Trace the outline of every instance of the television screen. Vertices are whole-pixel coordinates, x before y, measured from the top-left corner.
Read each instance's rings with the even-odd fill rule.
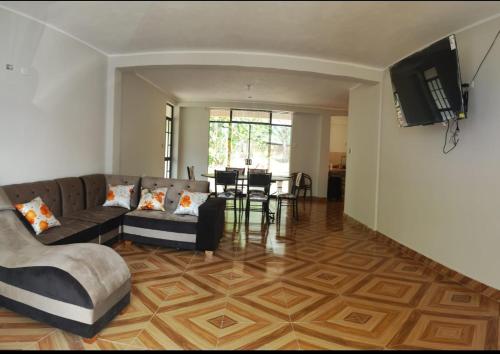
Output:
[[[451,35],[408,57],[393,65],[390,70],[397,115],[399,122],[403,126],[425,125],[448,121],[452,119],[465,118],[461,84],[460,71],[455,36]]]

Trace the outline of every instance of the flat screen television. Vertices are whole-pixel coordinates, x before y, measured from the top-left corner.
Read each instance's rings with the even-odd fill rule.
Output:
[[[411,55],[390,67],[390,71],[397,117],[401,126],[413,126],[447,122],[451,120],[465,118],[465,113],[459,62],[455,36],[451,35],[440,40],[420,51]]]

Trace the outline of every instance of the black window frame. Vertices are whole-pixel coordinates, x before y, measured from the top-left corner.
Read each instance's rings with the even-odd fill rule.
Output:
[[[213,107],[209,109],[214,109],[229,110],[229,121],[224,121],[212,120],[210,115],[209,120],[209,131],[210,129],[210,124],[215,123],[224,124],[224,123],[229,125],[228,150],[228,161],[230,161],[231,155],[231,130],[232,124],[240,124],[260,125],[264,125],[269,126],[269,149],[268,158],[270,158],[271,143],[272,129],[273,126],[292,128],[293,121],[290,125],[286,124],[281,124],[273,123],[273,112],[275,111],[270,110],[254,109],[232,108],[219,108]],[[241,121],[233,121],[233,111],[249,111],[264,112],[269,113],[269,122],[265,123],[261,122]]]
[[[165,132],[164,130],[165,138],[165,151],[170,151],[170,156],[164,156],[164,178],[172,178],[172,166],[173,144],[174,126],[173,122],[174,116],[174,107],[171,103],[166,103],[165,110]],[[167,107],[171,107],[171,117],[168,117],[166,113],[167,111]],[[169,167],[167,172],[166,163],[168,161],[168,165]],[[170,127],[170,131],[168,131],[168,125]],[[167,139],[167,134],[168,136],[168,142]]]

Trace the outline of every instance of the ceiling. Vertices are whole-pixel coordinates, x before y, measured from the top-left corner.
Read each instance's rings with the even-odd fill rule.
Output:
[[[275,1],[271,2],[169,1],[123,1],[118,3],[111,1],[94,2],[90,1],[0,1],[2,5],[29,15],[52,25],[84,41],[108,54],[121,54],[158,51],[199,50],[243,51],[273,53],[319,58],[360,64],[380,68],[385,67],[419,48],[463,27],[500,12],[500,2],[476,1],[463,2],[431,1],[396,2],[388,1],[369,2],[353,1],[324,2],[320,1]]]
[[[165,66],[163,67],[152,67],[134,68],[133,71],[175,97],[180,102],[219,102],[234,101],[276,103],[317,107],[332,109],[347,109],[348,99],[348,90],[357,84],[354,80],[334,78],[324,75],[316,75],[293,71],[251,68],[238,67],[202,66]],[[249,90],[247,84],[251,85]]]

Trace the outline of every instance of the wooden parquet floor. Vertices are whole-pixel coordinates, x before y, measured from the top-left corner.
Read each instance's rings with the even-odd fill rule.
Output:
[[[499,303],[449,280],[400,253],[397,249],[375,241],[373,235],[342,219],[342,204],[322,201],[308,201],[300,205],[300,222],[293,221],[290,214],[282,218],[281,224],[262,227],[259,216],[255,216],[248,228],[227,221],[225,234],[219,248],[211,259],[205,258],[204,253],[145,246],[135,244],[128,248],[120,242],[114,247],[126,260],[133,275],[132,303],[99,334],[97,341],[88,345],[79,337],[18,315],[0,308],[0,349],[420,349],[498,349]]]

